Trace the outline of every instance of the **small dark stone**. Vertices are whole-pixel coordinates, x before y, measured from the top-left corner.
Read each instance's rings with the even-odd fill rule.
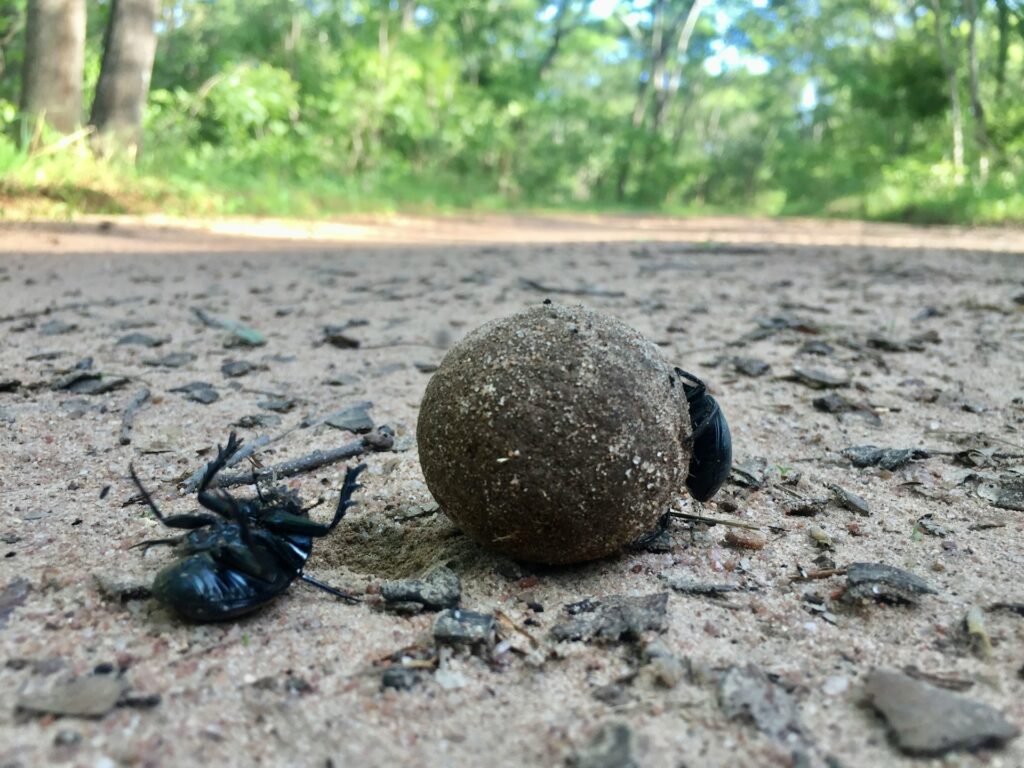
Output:
[[[830,484],[829,489],[833,491],[835,501],[844,508],[862,515],[867,516],[870,514],[870,508],[868,502],[864,499],[856,494],[844,489],[838,485]]]
[[[94,572],[93,578],[98,590],[106,599],[116,601],[123,604],[135,600],[144,600],[152,596],[150,584],[130,577],[116,570]]]
[[[343,387],[358,384],[360,380],[359,377],[349,374],[337,374],[326,379],[324,383],[329,386]]]
[[[286,692],[292,695],[304,695],[313,691],[314,689],[313,685],[303,677],[292,674],[287,674],[284,685]]]
[[[53,742],[55,746],[62,747],[68,747],[78,745],[82,740],[82,736],[79,732],[69,729],[61,729],[55,736]]]
[[[367,410],[373,405],[369,402],[363,402],[336,412],[326,417],[323,422],[335,428],[346,430],[358,434],[363,434],[373,431],[374,423]]]
[[[422,677],[422,671],[418,669],[401,667],[402,666],[392,666],[384,670],[381,681],[381,687],[385,689],[390,688],[397,690],[410,690],[416,686],[420,681]]]
[[[0,392],[6,393],[16,391],[21,385],[21,381],[14,378],[0,378]]]
[[[759,458],[750,461],[733,463],[729,481],[743,487],[754,489],[759,489],[764,485],[766,468],[767,464],[765,459]]]
[[[853,563],[847,569],[847,588],[843,599],[847,601],[874,601],[894,604],[917,605],[923,595],[930,594],[937,594],[937,591],[913,573],[881,563]]]
[[[273,411],[279,413],[286,413],[292,411],[298,402],[294,399],[285,397],[273,397],[256,403],[258,407],[267,410]]]
[[[881,334],[870,334],[866,339],[866,345],[870,348],[890,352],[904,352],[908,350],[908,345]]]
[[[246,360],[230,360],[224,362],[221,366],[221,371],[224,376],[231,378],[235,378],[243,376],[257,369],[258,366]]]
[[[117,345],[122,346],[140,346],[150,348],[160,347],[170,341],[170,337],[154,337],[144,333],[138,332],[133,332],[122,337],[118,340]]]
[[[169,390],[172,392],[181,393],[186,399],[208,405],[218,400],[219,395],[210,383],[197,381]]]
[[[612,683],[595,688],[592,692],[594,698],[610,706],[621,706],[630,702],[630,695],[626,686],[620,683]]]
[[[791,516],[812,517],[824,512],[827,505],[827,500],[823,499],[795,499],[784,503],[784,508],[785,514]]]
[[[835,414],[850,412],[857,410],[857,406],[849,399],[837,393],[831,393],[827,395],[813,399],[812,404],[815,409],[826,413]]]
[[[872,445],[863,445],[846,448],[842,451],[842,455],[850,460],[853,465],[860,468],[875,466],[891,471],[896,470],[915,460],[929,458],[930,454],[926,450],[920,449],[906,449],[882,448]]]
[[[14,609],[24,603],[30,591],[30,584],[27,579],[21,578],[17,578],[7,584],[0,592],[0,627],[5,626],[10,615]]]
[[[458,575],[444,565],[431,570],[423,579],[413,579],[393,581],[386,581],[381,584],[381,595],[387,604],[411,602],[430,610],[437,610],[457,607],[461,596],[461,584]]]
[[[70,333],[78,329],[77,324],[69,323],[56,319],[45,322],[37,328],[41,335],[48,336],[60,335]]]
[[[196,359],[196,355],[192,353],[182,352],[172,353],[160,358],[143,360],[143,364],[154,367],[179,368],[192,362]]]
[[[280,425],[282,421],[281,417],[273,414],[266,413],[245,415],[233,422],[233,426],[250,429],[267,428]]]
[[[739,585],[733,584],[710,583],[700,582],[688,578],[661,574],[661,577],[670,588],[682,594],[700,596],[718,597],[725,594],[736,591],[740,588]]]
[[[850,383],[849,378],[837,376],[828,373],[817,369],[798,367],[794,367],[790,379],[809,387],[817,389],[848,387]]]
[[[1019,729],[1008,721],[998,710],[957,693],[939,688],[895,671],[875,670],[867,677],[866,688],[869,702],[887,721],[893,739],[900,751],[913,756],[940,756],[954,750],[971,751],[984,748],[1000,748],[1020,734]]]
[[[83,370],[76,370],[59,378],[51,384],[51,389],[73,392],[77,394],[93,395],[104,394],[125,386],[128,382],[127,378],[112,376],[105,376],[98,372]]]
[[[1024,478],[1017,478],[1005,481],[999,487],[995,500],[992,502],[994,506],[1005,509],[1019,511],[1024,511]]]
[[[438,368],[438,364],[436,363],[420,361],[414,361],[413,366],[422,373],[434,373]]]
[[[565,761],[570,768],[638,768],[639,764],[633,754],[633,736],[629,726],[624,723],[614,723],[603,726],[587,745],[568,757]]]
[[[770,364],[759,359],[743,357],[737,357],[732,359],[732,365],[736,371],[747,376],[754,377],[758,377],[768,372],[771,368]]]
[[[128,708],[149,709],[154,708],[160,704],[162,700],[162,696],[158,693],[148,694],[135,694],[130,692],[123,695],[117,703],[118,707]]]
[[[831,345],[825,342],[817,340],[811,340],[803,343],[797,350],[797,354],[825,356],[831,356],[835,350]]]
[[[457,609],[447,609],[439,613],[434,623],[433,633],[434,641],[440,645],[469,646],[493,646],[495,634],[495,619],[493,615]]]
[[[586,642],[612,643],[639,640],[645,631],[665,631],[668,593],[656,593],[643,596],[610,596],[586,600],[565,606],[565,610],[572,618],[555,626],[551,633],[555,640],[580,640]]]
[[[360,347],[362,342],[344,333],[352,324],[347,324],[343,325],[328,325],[323,328],[323,338],[325,342],[335,347],[342,349],[355,349]]]

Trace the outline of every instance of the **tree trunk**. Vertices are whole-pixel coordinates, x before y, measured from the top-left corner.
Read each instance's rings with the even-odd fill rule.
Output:
[[[957,72],[956,60],[952,57],[947,47],[942,21],[940,0],[930,0],[934,17],[936,41],[941,61],[947,77],[949,90],[952,131],[952,148],[954,168],[958,183],[962,178],[964,163],[963,131],[959,89],[959,80]]]
[[[21,111],[32,116],[42,116],[49,125],[66,134],[72,131],[81,123],[82,107],[82,89],[86,20],[85,0],[29,0],[27,8],[25,55],[22,76]]]
[[[159,0],[112,0],[105,40],[101,71],[92,108],[90,121],[97,131],[96,149],[100,155],[108,156],[122,153],[133,160],[137,157],[142,138],[142,119],[150,82],[156,46],[155,24],[159,7]]]
[[[969,88],[971,103],[971,110],[975,125],[975,141],[977,145],[979,156],[979,176],[983,182],[987,179],[989,167],[989,143],[985,112],[980,95],[978,59],[976,48],[976,28],[978,12],[976,0],[965,0],[965,9],[968,15],[969,22],[967,44],[969,68]]]
[[[658,132],[662,125],[666,109],[675,98],[681,83],[683,63],[687,54],[689,43],[702,11],[710,4],[710,0],[693,0],[684,22],[681,27],[677,39],[675,57],[668,71],[668,81],[664,86],[665,91],[661,98],[657,99],[653,119],[653,131]]]
[[[996,0],[998,24],[998,46],[996,76],[996,102],[1001,101],[1004,86],[1009,47],[1010,12],[1007,0]]]

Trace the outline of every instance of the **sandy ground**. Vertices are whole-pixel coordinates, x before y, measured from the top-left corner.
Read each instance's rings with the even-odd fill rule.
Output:
[[[1024,513],[993,506],[991,484],[1024,466],[1024,298],[1024,233],[1001,230],[954,230],[840,223],[570,217],[490,218],[367,220],[313,226],[278,222],[229,222],[213,227],[136,220],[9,226],[0,229],[0,378],[22,382],[0,396],[0,657],[0,765],[260,765],[547,766],[564,764],[610,722],[629,726],[635,764],[655,767],[791,765],[795,750],[813,765],[912,765],[889,741],[884,723],[862,703],[869,670],[910,666],[960,682],[970,698],[992,705],[1024,727],[1024,618],[1007,611],[984,612],[992,653],[973,651],[961,627],[969,607],[1024,601]],[[430,506],[414,446],[417,408],[431,370],[451,344],[478,325],[549,297],[614,314],[660,344],[666,356],[709,381],[732,425],[737,465],[764,468],[762,488],[729,485],[702,513],[757,524],[768,537],[762,551],[727,546],[724,528],[673,524],[670,552],[637,551],[580,567],[553,569],[511,563],[478,550]],[[368,604],[350,607],[301,583],[251,618],[217,625],[185,625],[150,600],[120,599],[116,590],[149,582],[171,553],[129,547],[164,533],[145,508],[131,504],[130,461],[168,512],[195,508],[175,482],[211,457],[210,448],[272,395],[296,399],[275,427],[238,430],[247,441],[297,428],[258,455],[265,465],[348,441],[351,435],[303,420],[370,399],[374,421],[396,429],[396,451],[370,455],[359,504],[329,539],[318,541],[307,571],[330,583],[374,593],[376,584],[446,563],[462,577],[464,608],[503,614],[537,641],[537,651],[453,655],[409,691],[381,690],[381,660],[407,646],[430,647],[434,615],[398,616]],[[665,592],[662,574],[746,587],[725,600],[672,593],[666,631],[634,643],[600,646],[550,639],[564,605],[593,596]],[[804,736],[786,740],[725,717],[715,690],[721,671],[750,661],[772,675],[797,700]],[[137,700],[95,719],[16,712],[20,689],[111,664]],[[917,573],[939,591],[916,606],[845,605],[837,598],[846,580],[790,581],[827,563],[882,562]],[[833,415],[811,406],[824,392],[788,379],[794,367],[821,369],[851,381],[840,393],[871,412]],[[934,455],[894,471],[855,468],[838,452],[860,444],[932,450]],[[49,389],[52,382],[86,356],[103,374],[129,378],[123,389],[91,396]],[[835,483],[868,501],[869,517],[830,504],[813,518],[786,514],[796,498],[826,499]],[[262,331],[265,347],[224,349],[224,332],[198,323],[194,307]],[[646,674],[640,648],[656,638],[688,673],[668,688]],[[947,755],[942,765],[1023,766],[1024,737],[999,750]],[[291,481],[304,498],[333,500],[345,467],[335,464]],[[143,385],[153,394],[137,414],[131,445],[118,444],[123,409]],[[322,327],[356,320],[357,350],[321,344]],[[210,382],[220,398],[206,406],[169,390],[194,381]],[[996,450],[989,467],[966,469],[951,454],[969,448]],[[264,366],[241,378],[225,378],[220,365],[234,358]],[[182,368],[153,367],[142,362],[178,351],[196,355]],[[771,370],[757,378],[735,371],[735,356],[769,362]],[[168,339],[153,349],[116,343],[134,331]],[[788,318],[764,338],[741,340],[773,316]],[[888,351],[885,345],[922,335],[917,351]],[[926,513],[947,535],[938,537],[916,526]],[[589,290],[581,296],[538,290],[522,278],[553,288]],[[826,551],[809,534],[815,525],[834,540]],[[829,355],[807,354],[807,341],[829,343]],[[680,489],[679,509],[696,512]]]

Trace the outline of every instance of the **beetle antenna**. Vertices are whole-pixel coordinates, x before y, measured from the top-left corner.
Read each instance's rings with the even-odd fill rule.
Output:
[[[335,588],[303,573],[299,577],[307,583],[331,594],[349,603],[357,603],[361,601],[361,598],[352,593]]]

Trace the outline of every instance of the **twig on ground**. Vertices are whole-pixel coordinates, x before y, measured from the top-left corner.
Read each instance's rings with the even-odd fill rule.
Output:
[[[383,430],[360,437],[337,448],[325,451],[318,450],[299,458],[267,467],[258,468],[253,471],[241,472],[230,475],[218,475],[210,486],[223,488],[246,484],[269,478],[285,478],[311,471],[330,464],[359,456],[370,451],[387,451],[393,446],[393,435]]]
[[[245,444],[226,462],[225,467],[232,467],[252,456],[259,450],[270,443],[271,439],[266,436],[261,436],[250,442]],[[183,489],[189,493],[194,492],[198,486],[209,465],[204,464],[183,482]],[[218,475],[213,484],[215,486],[223,486],[223,482]],[[250,472],[246,477],[252,477]]]
[[[847,568],[832,568],[809,572],[789,578],[791,582],[795,582],[819,580],[847,574]]]
[[[150,390],[144,387],[136,392],[132,399],[127,406],[122,416],[119,438],[120,445],[127,445],[131,443],[131,434],[135,416],[138,411],[150,398]]]
[[[694,522],[698,522],[710,525],[721,525],[731,527],[737,527],[760,531],[760,527],[754,524],[740,521],[735,521],[717,518],[705,517],[707,516],[672,511],[668,513],[670,517]]]

